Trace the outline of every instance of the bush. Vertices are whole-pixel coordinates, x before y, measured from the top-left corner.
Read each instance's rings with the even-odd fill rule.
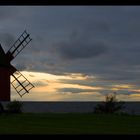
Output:
[[[124,102],[118,102],[116,98],[116,94],[108,94],[107,96],[106,94],[105,101],[106,102],[103,102],[97,105],[94,109],[94,113],[111,113],[109,114],[113,113],[116,113],[121,110],[124,106],[123,107]]]
[[[8,113],[22,113],[22,103],[18,101],[15,100],[7,104],[6,108]]]
[[[0,104],[0,114],[4,113],[4,108],[1,102]]]

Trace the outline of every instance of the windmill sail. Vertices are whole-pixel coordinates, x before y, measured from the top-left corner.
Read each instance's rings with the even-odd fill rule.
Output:
[[[12,46],[7,53],[7,56],[9,60],[10,61],[18,55],[28,44],[32,39],[31,40],[30,36],[26,31],[26,29],[21,35],[15,42]]]
[[[25,31],[24,31],[11,47],[7,53],[5,53],[1,45],[0,46],[0,101],[10,101],[11,97],[10,99],[11,92],[10,89],[10,82],[15,89],[20,96],[21,98],[24,94],[29,93],[29,91],[35,86],[29,82],[15,67],[11,64],[11,60],[13,60],[28,44],[32,39],[31,39],[29,34]],[[11,83],[10,80],[10,76],[12,76],[12,78]]]
[[[22,97],[24,94],[29,93],[29,91],[35,86],[29,82],[19,71],[17,71],[13,74],[12,75],[14,80],[11,82],[12,85],[20,96]]]

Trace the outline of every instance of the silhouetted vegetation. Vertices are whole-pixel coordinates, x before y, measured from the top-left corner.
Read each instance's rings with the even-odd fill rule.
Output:
[[[124,109],[124,102],[118,101],[117,101],[115,92],[114,94],[109,94],[105,96],[105,101],[97,105],[94,109],[94,113],[99,113],[110,114],[119,112],[123,107]]]
[[[1,115],[4,111],[4,108],[1,102],[0,103],[0,113]]]
[[[22,113],[22,103],[18,101],[15,100],[11,102],[6,105],[6,112],[9,113]]]

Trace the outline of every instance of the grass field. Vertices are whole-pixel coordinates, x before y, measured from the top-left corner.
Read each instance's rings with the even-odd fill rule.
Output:
[[[105,115],[85,114],[8,114],[4,114],[0,115],[0,134],[140,134],[140,116],[132,116],[126,115],[122,116],[116,115]]]

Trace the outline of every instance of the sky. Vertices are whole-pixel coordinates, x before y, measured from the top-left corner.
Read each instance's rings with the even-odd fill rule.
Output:
[[[11,98],[24,101],[99,101],[104,100],[106,94],[116,93],[118,100],[125,101],[140,101],[140,15],[140,6],[0,6],[0,42],[6,53],[12,45],[17,39],[22,32],[26,29],[32,39],[33,39],[27,47],[11,62],[28,80],[32,82],[35,86],[29,93],[20,98],[13,88],[11,86]]]

